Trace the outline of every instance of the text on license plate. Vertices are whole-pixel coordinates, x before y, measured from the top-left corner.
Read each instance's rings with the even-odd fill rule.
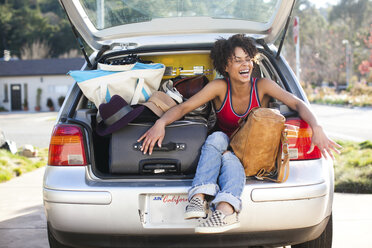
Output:
[[[146,197],[146,207],[144,219],[145,220],[144,225],[157,226],[179,225],[186,227],[187,226],[195,226],[195,221],[185,220],[184,217],[185,209],[188,203],[188,199],[186,194],[147,194]]]

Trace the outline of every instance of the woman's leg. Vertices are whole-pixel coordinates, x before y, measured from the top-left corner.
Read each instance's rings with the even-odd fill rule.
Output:
[[[222,155],[226,150],[228,146],[229,142],[229,138],[225,133],[221,132],[215,132],[208,136],[202,148],[200,157],[195,176],[193,181],[192,186],[189,191],[189,201],[195,194],[204,194],[208,195],[215,196],[219,190],[217,182],[220,172],[222,161]]]
[[[206,221],[195,228],[195,232],[200,233],[215,233],[224,232],[240,226],[238,215],[241,209],[241,201],[240,197],[244,187],[246,179],[243,167],[238,158],[231,152],[225,152],[222,157],[222,164],[219,178],[218,179],[218,183],[220,187],[220,191],[216,195],[211,205],[218,207]]]
[[[240,198],[245,185],[246,179],[244,168],[239,159],[231,152],[225,152],[222,157],[222,165],[220,175],[218,179],[218,183],[220,187],[220,190],[212,202],[212,204],[218,208],[218,205],[225,202],[231,205],[238,214],[241,210],[242,206]]]
[[[219,190],[219,187],[217,183],[221,165],[221,158],[223,153],[227,148],[229,141],[228,136],[221,132],[215,132],[208,136],[202,148],[201,154],[194,179],[191,187],[189,191],[189,203],[186,208],[185,219],[205,217],[207,213],[208,209],[208,205],[204,195],[215,196]]]

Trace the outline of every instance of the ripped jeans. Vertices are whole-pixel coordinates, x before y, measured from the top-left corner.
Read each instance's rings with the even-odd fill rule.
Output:
[[[227,150],[229,143],[229,138],[225,133],[217,131],[208,136],[201,150],[201,154],[194,179],[188,194],[189,201],[196,194],[200,193],[214,197],[211,203],[212,208],[215,209],[219,202],[226,202],[233,206],[236,212],[240,212],[242,205],[240,197],[242,193],[246,180],[244,169],[238,158],[230,151],[224,152]]]

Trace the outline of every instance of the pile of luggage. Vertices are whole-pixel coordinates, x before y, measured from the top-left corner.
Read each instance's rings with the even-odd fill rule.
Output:
[[[142,154],[141,149],[141,143],[137,142],[138,138],[151,127],[154,122],[170,108],[187,100],[203,88],[210,81],[204,74],[183,76],[179,75],[172,78],[164,79],[166,68],[164,64],[145,61],[136,56],[131,55],[126,58],[118,60],[110,60],[98,64],[96,70],[84,71],[70,71],[69,73],[76,81],[86,98],[93,102],[97,108],[96,122],[93,126],[96,133],[100,136],[109,138],[109,173],[114,174],[189,174],[194,173],[200,155],[200,151],[209,131],[215,122],[213,106],[209,103],[203,105],[188,114],[184,119],[174,122],[166,127],[166,134],[161,148],[155,147],[152,155]]]

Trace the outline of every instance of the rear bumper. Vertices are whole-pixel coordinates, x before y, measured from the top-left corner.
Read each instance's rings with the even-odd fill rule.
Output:
[[[79,247],[154,247],[152,248],[161,247],[212,247],[243,247],[257,245],[262,245],[268,247],[277,247],[301,243],[318,238],[328,224],[329,216],[318,224],[310,227],[295,229],[283,230],[227,234],[193,235],[113,235],[91,234],[65,232],[54,230],[48,222],[48,227],[55,238],[64,244]]]
[[[176,244],[182,242],[195,244],[201,242],[201,247],[214,241],[221,246],[233,244],[275,244],[283,245],[293,243],[305,242],[314,238],[323,231],[327,217],[331,215],[333,196],[333,168],[331,163],[323,161],[291,162],[290,176],[287,182],[282,184],[265,182],[254,180],[248,180],[242,195],[243,209],[239,216],[242,227],[217,236],[199,235],[194,234],[194,228],[197,223],[183,220],[184,209],[187,199],[186,194],[191,185],[192,180],[144,180],[140,179],[122,180],[101,180],[94,177],[87,167],[54,167],[48,166],[45,173],[43,193],[48,225],[59,242],[72,244],[82,242],[92,240],[97,244],[104,243],[115,248],[114,243],[119,246],[128,243],[142,244],[141,242],[152,244],[157,242],[161,243],[166,240],[167,245],[172,242]],[[159,206],[159,197],[166,206],[153,210],[152,206]],[[175,195],[182,198],[170,198]]]
[[[118,187],[102,191],[65,190],[43,189],[45,207],[48,220],[54,228],[63,231],[110,234],[148,235],[155,234],[162,235],[166,233],[173,235],[186,235],[193,234],[198,221],[184,221],[183,216],[184,210],[187,203],[187,190],[190,186],[181,185],[170,187],[155,186],[147,187]],[[331,196],[328,185],[324,183],[302,186],[262,188],[250,184],[246,185],[242,195],[243,209],[239,215],[241,227],[232,232],[261,232],[269,230],[287,230],[313,226],[321,222],[326,216],[330,215]]]

